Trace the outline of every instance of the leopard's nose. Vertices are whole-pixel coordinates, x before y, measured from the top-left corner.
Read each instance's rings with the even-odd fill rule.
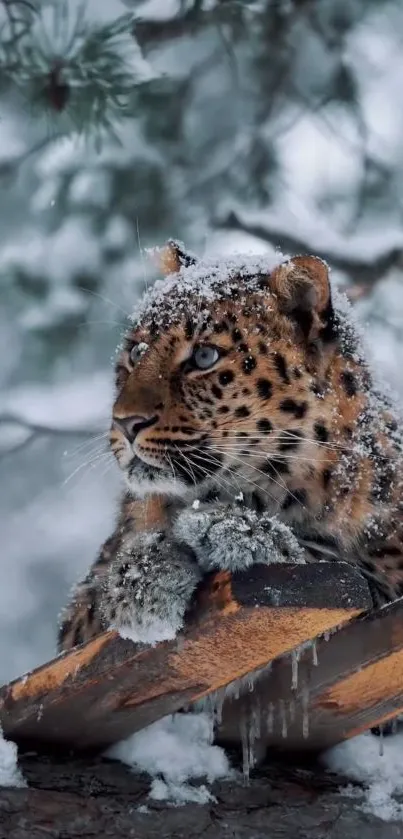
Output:
[[[140,415],[135,415],[122,418],[114,418],[114,423],[122,432],[130,443],[134,442],[139,432],[143,429],[153,425],[157,421],[158,417],[157,416],[147,417]]]

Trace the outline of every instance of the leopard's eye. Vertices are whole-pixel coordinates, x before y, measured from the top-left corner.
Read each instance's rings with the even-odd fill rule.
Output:
[[[194,367],[201,370],[205,370],[210,368],[220,359],[220,353],[216,347],[209,345],[202,345],[195,348],[190,359]]]
[[[148,345],[144,342],[140,342],[133,345],[130,351],[129,356],[131,361],[133,365],[137,364],[140,359],[148,349]]]

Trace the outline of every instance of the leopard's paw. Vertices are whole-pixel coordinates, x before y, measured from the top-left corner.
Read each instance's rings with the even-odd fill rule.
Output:
[[[124,553],[117,557],[105,579],[103,598],[102,602],[105,621],[112,628],[116,628],[122,636],[137,642],[153,644],[159,641],[173,638],[182,627],[185,613],[191,601],[193,593],[201,577],[200,569],[185,550],[177,550],[172,543],[160,542],[156,533],[154,539],[142,540],[141,546],[131,546],[130,554]]]
[[[223,505],[199,510],[192,509],[186,509],[180,513],[173,527],[173,531],[175,538],[189,545],[194,551],[201,567],[205,570],[209,571],[216,568],[234,571],[244,569],[257,562],[263,561],[264,552],[263,547],[255,537],[254,533],[257,527],[257,516],[253,511],[239,512]]]
[[[290,528],[275,518],[265,515],[261,516],[251,510],[237,506],[214,505],[200,509],[187,508],[180,513],[173,528],[175,538],[184,542],[193,549],[202,568],[207,571],[218,568],[233,571],[243,570],[257,563],[270,564],[284,562],[304,562],[303,552]]]

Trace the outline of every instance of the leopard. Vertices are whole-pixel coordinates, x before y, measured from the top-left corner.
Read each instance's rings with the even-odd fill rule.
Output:
[[[115,527],[84,579],[75,588],[59,622],[58,651],[64,653],[112,627],[136,641],[147,643],[174,637],[181,628],[201,580],[216,570],[235,572],[261,563],[329,561],[353,564],[366,578],[375,607],[403,595],[403,550],[402,435],[398,409],[375,375],[351,306],[331,281],[329,266],[317,256],[249,255],[199,259],[173,239],[158,252],[160,277],[140,298],[131,318],[116,360],[116,385],[109,436],[110,446],[125,479]]]

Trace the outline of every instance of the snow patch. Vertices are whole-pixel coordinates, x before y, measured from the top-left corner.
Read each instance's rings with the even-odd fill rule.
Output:
[[[80,206],[82,204],[90,205],[96,208],[100,207],[106,208],[111,199],[110,198],[112,186],[110,173],[106,171],[101,171],[95,167],[92,169],[86,170],[82,170],[73,178],[69,188],[69,199],[72,205]]]
[[[2,732],[0,727],[0,787],[17,787],[22,788],[27,786],[27,785],[18,766],[17,759],[17,746],[11,741],[4,739]]]
[[[99,242],[87,220],[83,217],[67,218],[55,233],[48,235],[41,233],[36,229],[27,229],[19,234],[14,241],[6,244],[0,254],[0,265],[2,272],[6,273],[15,268],[23,269],[28,276],[43,276],[51,278],[53,286],[57,289],[61,285],[69,283],[72,277],[99,274],[101,267]]]
[[[178,0],[164,0],[163,4],[161,0],[145,0],[145,2],[141,3],[137,12],[140,18],[150,20],[169,20],[179,14],[181,8]]]
[[[235,254],[231,257],[205,258],[190,266],[183,267],[177,272],[157,281],[142,297],[134,309],[131,318],[134,323],[139,323],[145,318],[152,316],[156,323],[165,321],[167,316],[173,320],[185,315],[193,314],[197,320],[203,317],[201,301],[207,305],[232,296],[233,291],[239,292],[241,281],[246,293],[261,293],[259,282],[262,276],[266,276],[276,267],[289,258],[280,253],[271,255],[266,253],[258,255],[246,254]]]
[[[344,775],[351,780],[360,782],[365,785],[365,801],[359,805],[365,812],[372,814],[385,821],[403,820],[403,799],[399,800],[403,794],[403,733],[396,734],[392,737],[381,740],[370,733],[366,733],[341,744],[326,752],[322,757],[323,762],[330,770]]]
[[[192,785],[192,781],[205,778],[209,784],[216,780],[229,777],[230,773],[229,763],[224,751],[213,743],[213,727],[211,719],[206,713],[173,714],[160,720],[109,749],[106,756],[121,761],[135,771],[146,771],[152,778],[150,797],[155,799],[168,801],[178,806],[188,802],[203,803],[214,799],[206,785]]]
[[[138,623],[133,623],[130,625],[120,626],[117,630],[122,638],[126,640],[130,640],[136,643],[141,643],[148,644],[153,646],[161,641],[170,640],[174,639],[182,626],[182,621],[171,621],[154,618],[151,622],[142,624]],[[113,629],[117,627],[112,626],[109,628]]]

